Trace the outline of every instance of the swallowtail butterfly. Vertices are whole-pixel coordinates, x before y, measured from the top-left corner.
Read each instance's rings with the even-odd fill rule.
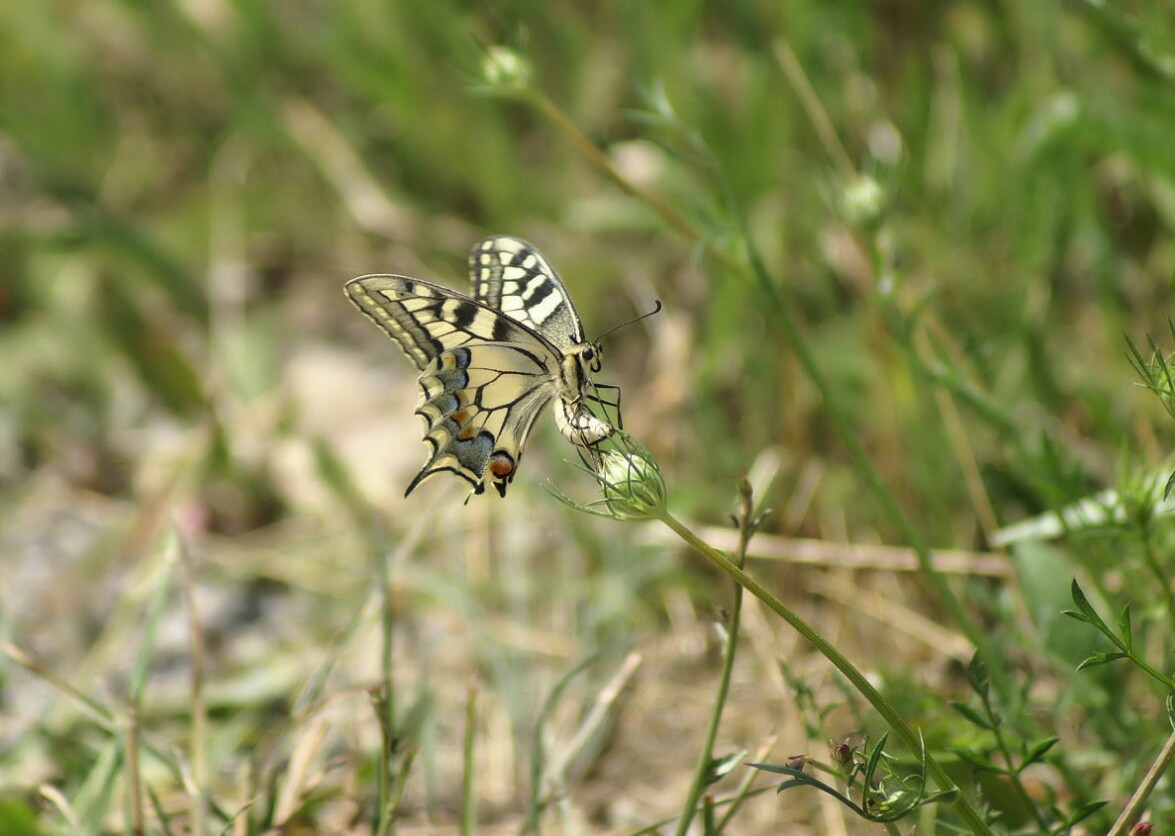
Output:
[[[469,258],[473,296],[422,280],[395,275],[366,275],[351,280],[344,286],[351,301],[392,339],[420,371],[418,412],[427,423],[424,439],[430,451],[429,459],[408,487],[405,496],[432,475],[448,470],[471,483],[475,494],[483,493],[488,478],[503,498],[517,470],[527,438],[540,412],[552,401],[557,425],[564,436],[581,447],[590,447],[610,435],[614,429],[591,412],[585,402],[593,373],[600,371],[600,347],[585,337],[582,323],[561,280],[534,246],[518,238],[497,235],[475,244]]]

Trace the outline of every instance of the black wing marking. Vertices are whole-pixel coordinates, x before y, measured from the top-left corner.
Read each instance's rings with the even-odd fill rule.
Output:
[[[528,242],[509,236],[495,236],[484,239],[473,247],[469,259],[470,274],[474,298],[493,309],[499,310],[546,338],[562,350],[583,344],[586,340],[581,321],[563,283],[544,257]]]
[[[371,274],[348,282],[345,289],[353,302],[394,340],[420,371],[420,397],[417,413],[426,419],[425,441],[431,456],[409,486],[406,494],[435,473],[449,471],[470,482],[476,493],[482,493],[488,477],[502,496],[516,471],[528,436],[539,413],[556,396],[561,354],[548,340],[506,315],[464,295],[438,285],[401,276]]]

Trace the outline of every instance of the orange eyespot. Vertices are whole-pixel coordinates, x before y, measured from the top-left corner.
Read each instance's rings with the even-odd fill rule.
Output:
[[[516,465],[513,458],[507,453],[503,451],[497,451],[492,455],[489,465],[489,469],[492,475],[499,479],[504,479],[513,475],[516,469]]]
[[[474,438],[476,434],[476,427],[470,423],[462,428],[457,435],[457,439],[461,441],[468,441]]]

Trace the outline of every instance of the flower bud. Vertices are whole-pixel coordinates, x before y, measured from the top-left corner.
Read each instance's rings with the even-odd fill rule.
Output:
[[[855,226],[870,226],[878,220],[885,206],[885,194],[877,180],[867,175],[863,175],[844,185],[840,192],[839,199],[842,214],[849,223]]]
[[[500,45],[493,45],[488,48],[483,64],[483,74],[489,84],[496,87],[524,88],[529,85],[531,74],[530,64],[517,51]]]
[[[596,472],[597,478],[603,487],[604,503],[612,516],[618,519],[643,519],[656,517],[663,513],[666,505],[667,489],[659,467],[649,450],[621,431],[618,448],[604,452]]]

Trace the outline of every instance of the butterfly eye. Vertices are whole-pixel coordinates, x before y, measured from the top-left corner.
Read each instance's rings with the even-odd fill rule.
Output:
[[[593,373],[600,372],[601,364],[602,349],[597,345],[588,343],[583,345],[580,351],[580,355],[582,362],[590,368]]]

